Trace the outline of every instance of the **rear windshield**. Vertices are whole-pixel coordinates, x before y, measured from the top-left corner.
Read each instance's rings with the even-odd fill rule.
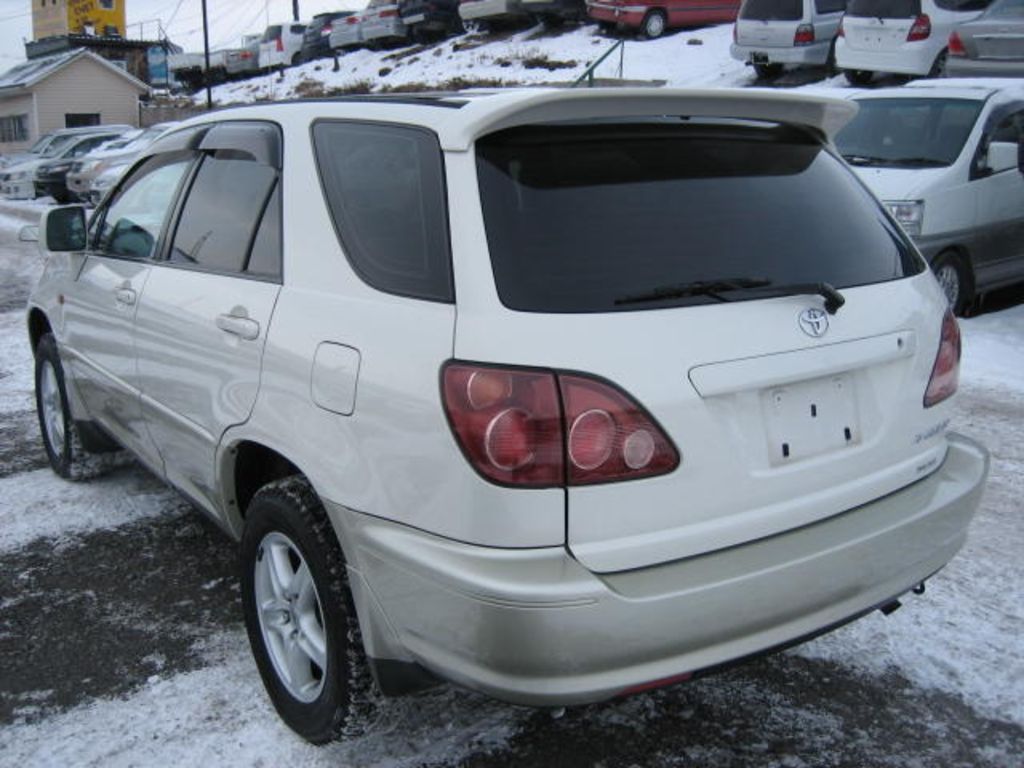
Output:
[[[279,25],[275,25],[267,28],[264,33],[261,42],[271,42],[276,40],[281,37],[282,27]]]
[[[996,18],[1011,18],[1024,19],[1024,0],[997,0],[991,7],[986,16]]]
[[[511,309],[541,312],[601,312],[755,298],[792,293],[786,286],[824,281],[839,288],[891,280],[922,270],[906,239],[844,165],[808,135],[789,128],[687,124],[663,124],[535,126],[505,130],[477,142],[478,175],[488,244],[500,300]],[[649,298],[680,286],[711,285],[728,282],[741,290],[693,292],[662,299]]]
[[[921,13],[921,5],[920,0],[848,0],[846,14],[850,16],[878,18],[910,18],[915,17]]]
[[[803,0],[745,0],[739,14],[741,19],[766,21],[771,20],[782,20],[791,21],[800,20],[803,15]]]
[[[858,100],[859,110],[855,118],[836,135],[835,142],[841,154],[853,165],[879,167],[924,168],[949,166],[959,156],[983,106],[981,100],[930,98],[864,98]]]

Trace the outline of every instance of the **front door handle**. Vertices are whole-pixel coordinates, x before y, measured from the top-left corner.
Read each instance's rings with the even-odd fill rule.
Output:
[[[120,287],[115,292],[115,298],[118,303],[127,306],[131,306],[135,304],[137,296],[136,292],[132,289],[128,287]]]
[[[260,326],[258,322],[249,318],[226,314],[219,314],[216,319],[216,324],[219,329],[227,333],[235,335],[245,340],[254,340],[258,338],[260,330]]]

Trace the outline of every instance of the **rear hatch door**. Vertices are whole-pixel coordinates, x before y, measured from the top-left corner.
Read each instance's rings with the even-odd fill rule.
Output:
[[[850,0],[843,21],[843,30],[847,46],[853,50],[876,51],[892,51],[898,49],[905,42],[916,18],[921,12],[920,0]]]
[[[747,46],[769,48],[792,47],[796,28],[800,23],[804,14],[803,0],[747,0],[741,8],[736,24],[736,39],[738,44]]]
[[[900,488],[938,466],[944,445],[921,401],[937,347],[941,311],[934,285],[907,239],[839,160],[806,134],[785,127],[667,122],[661,125],[521,127],[487,137],[477,144],[483,213],[500,310],[461,293],[455,350],[456,358],[585,372],[614,383],[643,405],[683,457],[677,470],[658,477],[567,488],[567,543],[570,550],[587,568],[605,572],[636,568],[740,544],[841,512]],[[834,315],[823,311],[825,297],[812,285],[823,281],[838,288],[846,302]]]

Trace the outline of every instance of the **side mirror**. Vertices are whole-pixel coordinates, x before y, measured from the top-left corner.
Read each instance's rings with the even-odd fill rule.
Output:
[[[43,250],[51,252],[62,252],[81,251],[86,248],[86,215],[84,206],[78,205],[72,205],[53,208],[44,213],[39,224],[40,245]]]
[[[27,225],[22,227],[19,231],[18,239],[22,242],[38,242],[39,238],[39,225]]]
[[[1019,167],[1021,150],[1019,144],[1008,142],[991,142],[988,147],[986,164],[989,170],[993,174]]]

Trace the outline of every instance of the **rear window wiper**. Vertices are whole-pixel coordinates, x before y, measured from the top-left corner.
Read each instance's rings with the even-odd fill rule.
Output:
[[[845,298],[837,289],[827,282],[814,282],[774,285],[772,281],[764,278],[734,278],[715,281],[698,281],[659,287],[646,293],[623,297],[615,300],[615,305],[650,302],[697,296],[708,296],[724,302],[731,300],[723,294],[741,292],[769,293],[780,295],[813,294],[822,296],[825,300],[824,307],[827,312],[834,315],[845,303]]]
[[[866,166],[885,165],[891,162],[888,158],[884,158],[866,155],[856,154],[842,155],[848,164],[856,166]]]
[[[771,281],[764,278],[733,278],[727,279],[704,281],[695,281],[659,286],[647,292],[625,296],[615,299],[614,304],[619,305],[650,302],[700,296],[707,296],[722,301],[728,301],[720,294],[731,291],[769,286]]]
[[[899,158],[888,160],[889,164],[897,166],[920,167],[943,167],[948,164],[943,161],[935,158],[927,157],[911,157],[909,158]]]

